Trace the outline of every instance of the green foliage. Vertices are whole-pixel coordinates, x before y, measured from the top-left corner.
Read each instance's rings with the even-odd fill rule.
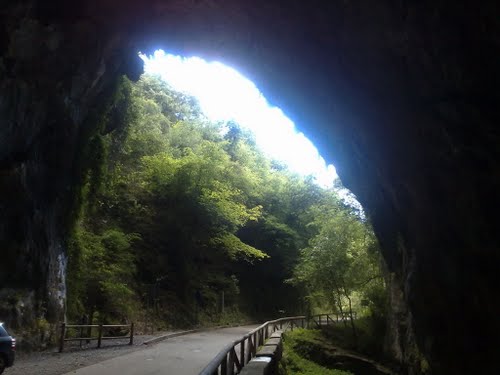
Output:
[[[199,310],[197,319],[198,325],[204,327],[212,327],[225,326],[236,325],[247,322],[251,322],[253,320],[248,316],[241,312],[237,305],[233,305],[226,309],[225,308],[224,314],[214,314],[212,312],[205,310]]]
[[[355,320],[357,337],[353,336],[351,328],[341,324],[325,327],[322,332],[324,337],[331,343],[344,349],[353,350],[379,360],[387,360],[381,342],[381,338],[384,337],[386,328],[384,320],[377,316],[365,316]]]
[[[244,243],[236,236],[230,233],[226,233],[220,237],[213,238],[210,243],[215,247],[221,248],[225,250],[231,259],[242,258],[249,261],[253,259],[261,259],[266,258],[269,256],[262,251],[255,248]]]
[[[70,256],[78,256],[78,260],[72,259],[76,266],[71,270],[72,276],[69,281],[68,312],[70,316],[77,317],[87,314],[89,317],[98,312],[102,320],[111,320],[116,317],[132,317],[135,305],[133,300],[134,292],[131,286],[135,272],[134,258],[130,251],[131,243],[138,238],[136,234],[127,235],[117,229],[109,229],[100,234],[96,234],[83,227],[81,223],[75,231],[72,242]]]
[[[349,215],[339,216],[343,206],[334,193],[320,188],[311,179],[297,176],[280,163],[267,159],[256,146],[252,135],[234,123],[213,123],[204,118],[194,98],[173,90],[156,77],[144,76],[137,83],[121,82],[112,101],[100,113],[98,131],[88,137],[81,188],[81,208],[69,240],[68,317],[73,321],[85,314],[101,320],[125,320],[138,316],[142,308],[155,315],[156,321],[164,320],[176,325],[194,325],[200,322],[224,322],[243,313],[260,318],[275,317],[281,309],[291,314],[305,311],[307,306],[299,302],[303,292],[315,285],[309,276],[316,265],[304,248],[324,247],[325,258],[329,245],[326,236],[345,232],[346,240],[337,239],[337,244],[356,242],[355,246],[342,246],[326,264],[344,267],[352,282],[348,290],[359,291],[356,285],[365,280],[357,277],[355,270],[373,264],[363,259],[368,253],[359,237],[361,233],[368,233],[364,224]],[[368,308],[373,299],[368,292],[359,297]],[[294,285],[283,282],[294,277],[297,281]],[[327,278],[327,269],[319,273]],[[221,301],[224,292],[224,315]]]
[[[318,234],[311,238],[309,245],[301,251],[300,261],[295,269],[294,276],[290,281],[295,284],[304,285],[309,292],[310,300],[318,305],[327,306],[342,313],[355,311],[362,312],[382,313],[385,308],[385,285],[380,269],[381,261],[378,251],[378,244],[369,224],[350,209],[341,205],[333,200],[333,204],[326,205],[322,203],[314,208],[315,220],[310,224],[318,228]]]
[[[128,123],[134,117],[129,107],[132,88],[131,83],[125,78],[121,78],[118,83],[110,100],[106,101],[92,112],[82,131],[81,140],[87,142],[77,163],[80,173],[77,184],[79,192],[74,211],[69,219],[70,231],[67,244],[69,257],[67,279],[68,292],[67,309],[69,319],[78,320],[85,314],[92,316],[100,310],[104,319],[112,316],[127,316],[134,307],[134,302],[122,295],[130,296],[131,286],[124,284],[131,282],[134,269],[133,261],[124,259],[122,255],[128,252],[130,247],[119,241],[118,235],[125,235],[119,231],[98,230],[101,218],[100,211],[100,197],[108,177],[108,161],[112,161],[112,152],[116,152],[117,144],[116,140],[123,139]],[[117,260],[111,256],[113,251],[117,252]],[[133,236],[128,236],[126,241],[131,240]]]
[[[287,332],[284,341],[284,353],[283,358],[280,364],[282,374],[313,375],[352,375],[351,372],[335,369],[325,367],[318,363],[307,358],[304,354],[317,349],[317,346],[322,344],[317,339],[318,331],[299,329],[291,332]],[[310,345],[314,342],[314,346]]]

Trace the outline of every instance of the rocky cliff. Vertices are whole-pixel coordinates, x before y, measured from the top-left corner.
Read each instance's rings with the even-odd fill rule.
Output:
[[[336,166],[343,182],[356,194],[372,219],[389,268],[396,276],[411,323],[405,329],[414,336],[436,375],[494,371],[492,356],[499,330],[498,310],[492,301],[498,292],[499,234],[497,223],[500,147],[499,119],[500,11],[495,2],[401,1],[309,1],[150,0],[52,1],[4,1],[0,11],[0,206],[2,310],[22,321],[22,305],[33,304],[34,316],[56,322],[64,313],[65,236],[74,213],[82,155],[88,138],[98,124],[99,111],[121,75],[138,76],[137,51],[151,52],[158,47],[186,55],[195,54],[228,62],[254,81],[271,101],[282,108]]]

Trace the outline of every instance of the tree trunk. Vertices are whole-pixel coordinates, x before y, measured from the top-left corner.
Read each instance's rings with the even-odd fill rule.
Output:
[[[344,313],[342,305],[341,297],[341,293],[339,289],[337,292],[337,301],[341,316],[342,321],[345,327],[347,327],[347,323],[344,318]]]
[[[88,320],[87,324],[92,325],[93,323],[94,312],[94,307],[92,307],[89,311],[88,317],[87,322]],[[90,339],[92,332],[92,327],[88,327],[87,333],[87,337],[89,337]],[[89,344],[90,342],[90,340],[87,340],[86,343]]]
[[[357,342],[357,333],[355,327],[353,315],[352,306],[352,302],[350,297],[345,288],[344,289],[344,294],[348,300],[349,306],[349,313],[352,331],[355,342]]]

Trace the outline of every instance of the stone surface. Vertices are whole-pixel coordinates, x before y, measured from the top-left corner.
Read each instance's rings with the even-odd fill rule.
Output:
[[[251,360],[243,369],[240,373],[242,375],[267,375],[271,374],[271,370],[272,366],[271,365],[272,359],[269,357],[262,357],[256,358]]]
[[[281,339],[282,335],[283,335],[283,331],[279,330],[280,331],[276,331],[272,333],[269,337],[270,339],[277,338]]]
[[[276,357],[278,350],[278,346],[276,345],[269,345],[267,346],[262,346],[258,351],[256,354],[257,357],[270,357],[274,359]]]
[[[269,338],[264,344],[264,346],[275,346],[280,345],[281,341],[281,339],[279,338]]]
[[[63,1],[5,0],[0,10],[0,229],[1,249],[0,284],[15,292],[0,307],[12,321],[19,321],[19,301],[33,301],[36,316],[55,323],[64,313],[66,246],[64,239],[74,207],[81,153],[96,122],[93,116],[121,75],[138,76],[136,51],[152,52],[157,46],[186,55],[196,54],[230,63],[255,82],[273,104],[280,106],[315,143],[328,161],[333,161],[345,185],[357,195],[373,222],[389,268],[401,292],[403,322],[399,337],[415,338],[436,374],[494,373],[497,366],[493,359],[500,330],[499,311],[494,301],[498,292],[497,272],[500,264],[498,218],[500,179],[499,86],[500,82],[500,10],[495,2],[407,1],[313,1],[148,0]]]

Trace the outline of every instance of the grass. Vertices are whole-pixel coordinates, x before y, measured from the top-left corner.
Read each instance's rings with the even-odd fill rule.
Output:
[[[352,373],[340,370],[326,368],[304,357],[303,353],[313,349],[322,342],[318,339],[321,332],[314,330],[297,329],[291,332],[287,332],[284,341],[284,355],[280,365],[280,375],[352,375]]]

